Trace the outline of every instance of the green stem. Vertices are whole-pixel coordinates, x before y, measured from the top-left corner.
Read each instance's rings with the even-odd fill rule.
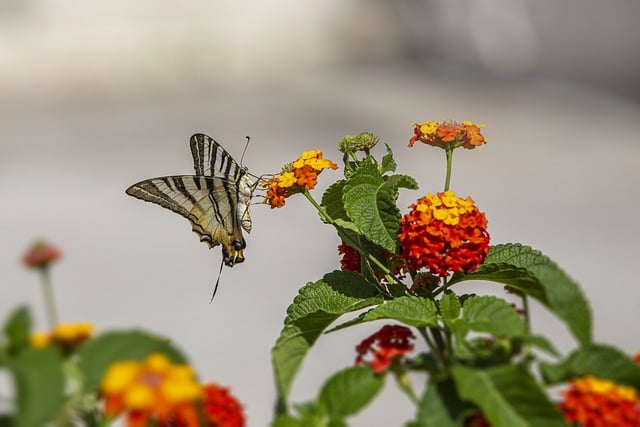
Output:
[[[397,383],[400,388],[409,398],[414,404],[418,404],[419,400],[413,388],[410,380],[405,370],[399,371],[398,372],[394,371],[394,375]]]
[[[445,147],[446,159],[446,177],[445,182],[444,191],[448,191],[450,187],[450,183],[452,167],[452,163],[453,149],[452,149],[448,147],[446,149]]]
[[[440,350],[431,338],[428,333],[426,328],[423,327],[418,329],[420,333],[429,347],[435,359],[441,370],[444,370],[446,366],[445,360]]]
[[[353,240],[346,235],[342,235],[341,238],[345,239],[345,243],[355,249],[361,254],[363,253],[367,255],[367,259],[376,265],[384,274],[386,279],[391,282],[401,284],[391,273],[391,272],[382,262],[362,248],[359,242]],[[337,228],[338,224],[328,215],[323,207],[318,204],[310,193],[306,190],[304,190],[303,194],[317,210],[323,221]],[[383,293],[388,296],[391,296],[387,290],[383,290]]]
[[[531,331],[531,325],[530,310],[527,295],[523,293],[521,295],[525,320],[525,324],[526,330],[527,335],[530,335]],[[529,343],[525,343],[524,351],[526,360],[531,360],[533,356],[531,346]]]
[[[433,291],[432,296],[433,297],[435,297],[446,290],[448,287],[448,277],[444,277],[443,280],[443,285],[439,288]]]
[[[40,269],[41,273],[43,294],[45,306],[45,311],[49,326],[52,330],[58,323],[58,319],[54,296],[52,283],[49,268],[48,266],[45,266]]]

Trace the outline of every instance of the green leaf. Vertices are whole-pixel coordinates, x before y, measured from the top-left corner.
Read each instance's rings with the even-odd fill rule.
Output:
[[[391,182],[383,181],[380,172],[371,162],[364,162],[348,180],[344,188],[343,201],[347,215],[365,237],[372,242],[377,244],[390,252],[395,253],[397,244],[397,236],[400,226],[400,213],[395,204],[397,196],[397,190]]]
[[[522,366],[510,365],[506,365],[487,369],[473,369],[462,366],[453,366],[452,373],[460,397],[477,405],[493,427],[569,427],[557,407],[551,402],[532,376]]]
[[[459,299],[454,293],[448,292],[443,295],[438,304],[440,309],[441,314],[445,322],[445,323],[449,324],[455,320],[460,316],[461,309],[461,305]]]
[[[336,271],[326,275],[318,282],[305,285],[288,308],[284,327],[272,351],[272,358],[276,383],[279,395],[279,404],[281,409],[286,409],[286,400],[294,379],[308,351],[325,329],[341,315],[373,305],[380,304],[383,300],[376,289],[361,276],[356,273],[347,271]]]
[[[343,193],[346,180],[339,180],[326,189],[322,197],[321,205],[325,208],[326,212],[331,218],[335,220],[337,219],[348,220],[348,217],[344,208],[343,201]]]
[[[588,376],[593,376],[633,387],[640,391],[640,367],[632,358],[614,347],[600,344],[593,344],[574,351],[566,360],[556,365],[545,363],[540,365],[543,376],[547,382],[553,384],[567,381],[573,378]]]
[[[127,360],[142,360],[152,353],[162,353],[175,363],[186,363],[186,359],[178,349],[171,345],[169,340],[147,332],[137,330],[115,331],[105,333],[85,343],[76,354],[79,358],[79,369],[84,379],[84,390],[93,391],[97,389],[109,365],[115,362]]]
[[[375,375],[368,366],[353,366],[338,372],[328,379],[322,387],[318,396],[318,402],[323,407],[332,419],[341,419],[357,413],[371,401],[378,393],[381,389],[384,383],[384,376]]]
[[[31,315],[27,307],[23,306],[13,311],[6,323],[4,327],[4,332],[8,340],[8,344],[9,352],[14,352],[19,350],[28,346],[32,323]]]
[[[539,283],[539,288],[523,277],[515,281],[522,285],[526,283],[530,286],[514,286],[513,279],[501,280],[497,277],[486,279],[506,284],[524,292],[546,305],[549,309],[566,322],[571,332],[582,345],[590,344],[592,337],[592,326],[591,315],[588,303],[577,284],[561,269],[552,261],[539,251],[520,244],[500,244],[492,247],[483,265],[478,269],[477,276],[473,273],[467,275],[461,280],[476,279],[483,279],[482,270],[492,264],[498,264],[501,270],[506,264],[513,268],[524,268]]]
[[[552,356],[558,357],[561,355],[558,351],[554,346],[549,339],[544,336],[540,335],[527,335],[529,336],[522,337],[523,341]]]
[[[463,306],[463,318],[471,330],[488,333],[499,336],[511,337],[522,336],[526,334],[526,327],[524,321],[512,306],[502,299],[492,296],[475,296],[466,300]]]
[[[402,296],[386,302],[374,308],[350,321],[337,326],[332,331],[340,329],[357,324],[382,319],[392,319],[410,326],[418,327],[437,326],[437,320],[436,316],[437,310],[435,303],[431,300],[424,298],[413,296]]]
[[[14,418],[8,415],[2,414],[0,414],[0,427],[15,427]]]
[[[64,387],[63,358],[59,350],[52,347],[39,349],[27,348],[10,360],[8,366],[14,377],[16,392],[17,412],[15,418],[15,427],[41,427],[54,419],[64,403]]]
[[[393,153],[391,149],[387,143],[385,146],[387,151],[382,160],[380,172],[383,174],[387,172],[391,172],[395,171],[397,167],[397,163],[395,161],[393,157]]]
[[[270,427],[305,427],[301,421],[296,418],[292,416],[287,414],[288,415],[283,415],[276,418],[270,425]]]
[[[416,422],[412,425],[423,427],[455,427],[461,424],[464,417],[472,408],[469,404],[461,400],[456,391],[454,383],[450,379],[442,381],[436,381],[431,377],[429,380],[426,390],[418,405]]]
[[[544,288],[533,273],[524,268],[504,263],[488,263],[485,259],[485,264],[480,265],[475,271],[467,274],[455,274],[450,282],[450,285],[467,280],[483,280],[501,283],[530,296],[540,301],[544,304],[548,306],[547,296]]]
[[[399,188],[403,188],[415,190],[419,188],[417,181],[413,177],[406,175],[398,174],[382,177],[393,186],[396,190]]]

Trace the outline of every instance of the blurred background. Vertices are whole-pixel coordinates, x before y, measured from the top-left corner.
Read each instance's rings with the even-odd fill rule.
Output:
[[[400,172],[416,176],[422,188],[401,194],[403,207],[427,192],[442,190],[445,154],[424,146],[406,147],[414,121],[453,119],[484,123],[488,145],[476,150],[455,152],[452,187],[461,196],[471,195],[487,216],[493,243],[522,242],[545,252],[581,284],[593,306],[595,338],[632,353],[640,348],[640,333],[637,328],[640,288],[633,268],[639,255],[640,63],[640,3],[633,0],[475,0],[411,0],[243,1],[95,0],[87,3],[52,0],[0,0],[0,256],[2,320],[19,304],[30,304],[40,329],[46,326],[37,275],[21,266],[20,256],[36,238],[44,238],[64,249],[64,258],[52,271],[62,321],[92,321],[99,329],[142,327],[170,337],[190,357],[203,380],[229,385],[245,406],[250,426],[268,425],[275,396],[269,352],[280,331],[286,308],[302,285],[339,266],[336,233],[319,222],[313,208],[301,198],[291,198],[280,211],[259,205],[253,207],[254,230],[247,240],[246,263],[224,270],[215,302],[208,304],[220,261],[219,248],[208,252],[191,231],[187,221],[168,211],[124,195],[130,184],[154,176],[192,173],[188,141],[191,134],[202,131],[219,140],[239,161],[247,134],[252,138],[243,162],[255,174],[274,173],[305,150],[318,148],[336,162],[341,158],[334,145],[345,135],[371,130],[394,149]],[[354,362],[354,346],[382,324],[372,324],[323,336],[309,355],[291,393],[296,403],[313,397],[327,375]],[[353,419],[353,426],[399,425],[414,416],[412,406],[390,381],[373,406]],[[569,352],[576,344],[560,322],[536,305],[533,330],[551,335],[560,349]],[[477,283],[465,286],[478,293],[503,293],[500,285]],[[340,175],[339,171],[322,174],[316,194]]]

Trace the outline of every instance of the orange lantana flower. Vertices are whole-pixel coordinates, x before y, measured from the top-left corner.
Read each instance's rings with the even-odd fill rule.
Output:
[[[242,406],[229,391],[227,387],[222,387],[213,383],[204,386],[204,411],[210,426],[215,427],[245,427],[245,418],[242,410]]]
[[[585,377],[571,381],[570,389],[563,392],[564,399],[559,406],[565,417],[569,421],[585,427],[607,426],[624,427],[640,426],[640,399],[633,388],[616,384],[610,381],[591,377]]]
[[[23,263],[30,268],[45,268],[57,260],[63,255],[60,249],[42,240],[34,243],[23,256]]]
[[[460,124],[453,121],[444,121],[440,122],[432,121],[428,121],[423,123],[414,123],[414,135],[410,138],[409,147],[412,147],[417,140],[428,145],[444,148],[454,149],[460,147],[471,149],[482,145],[486,143],[486,138],[481,134],[481,129],[485,125],[473,123],[469,121],[465,121]]]
[[[325,169],[337,169],[338,166],[329,160],[322,158],[322,151],[316,150],[305,152],[296,160],[290,164],[284,166],[280,174],[275,175],[261,185],[268,190],[265,199],[265,203],[269,204],[272,208],[281,207],[285,205],[285,199],[294,194],[315,188],[318,175]]]
[[[409,207],[412,209],[401,220],[401,232],[398,236],[402,247],[402,255],[415,271],[425,267],[430,273],[446,278],[451,272],[470,272],[483,262],[489,250],[489,235],[486,229],[487,221],[484,213],[480,212],[470,197],[464,199],[458,198],[452,190],[436,194],[428,194]]]

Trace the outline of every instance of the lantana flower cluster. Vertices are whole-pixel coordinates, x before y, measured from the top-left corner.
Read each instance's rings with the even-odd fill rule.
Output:
[[[42,240],[39,240],[32,245],[24,255],[22,260],[25,266],[31,268],[38,268],[40,269],[48,267],[48,265],[58,260],[62,255],[62,251],[57,247]]]
[[[290,164],[284,166],[280,174],[273,176],[261,185],[268,190],[264,201],[273,208],[285,206],[285,199],[296,193],[315,188],[318,175],[325,169],[336,169],[339,167],[329,160],[322,157],[322,152],[318,150],[304,152],[297,160]]]
[[[150,422],[159,427],[179,426],[190,427],[208,426],[213,427],[244,427],[245,419],[241,404],[233,397],[228,388],[212,383],[203,386],[197,382],[191,366],[183,364],[173,364],[164,354],[154,353],[141,362],[137,361],[125,361],[116,363],[110,366],[101,383],[101,390],[105,403],[104,414],[112,418],[126,413],[127,427],[148,426]]]
[[[593,427],[608,426],[625,427],[640,426],[640,399],[633,388],[616,384],[610,381],[592,377],[585,377],[571,381],[571,387],[563,393],[564,399],[560,404],[560,408],[567,420],[583,427]]]
[[[428,145],[439,147],[445,149],[454,149],[459,147],[463,147],[469,149],[473,149],[486,143],[486,138],[481,134],[481,129],[484,125],[466,121],[459,123],[452,121],[427,121],[423,123],[414,123],[414,135],[410,138],[409,147],[412,147],[417,140]]]
[[[416,338],[409,328],[398,325],[385,325],[377,332],[364,340],[356,346],[357,357],[355,362],[357,366],[363,363],[367,363],[375,373],[380,374],[386,371],[393,361],[414,350],[413,340]]]
[[[433,274],[444,277],[454,272],[470,272],[483,262],[489,250],[489,235],[487,231],[487,218],[476,206],[470,196],[465,199],[457,197],[454,191],[446,191],[435,194],[428,194],[410,206],[411,210],[401,220],[401,232],[399,236],[403,257],[415,271],[426,268]]]

